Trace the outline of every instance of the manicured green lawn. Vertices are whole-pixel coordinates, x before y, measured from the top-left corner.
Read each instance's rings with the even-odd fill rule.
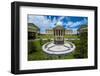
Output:
[[[46,39],[50,39],[53,38],[53,35],[49,34],[50,35],[47,35],[43,34],[45,35],[40,35],[40,38]]]
[[[50,40],[49,39],[45,40],[44,41],[42,37],[39,41],[39,39],[37,40],[29,40],[28,43],[28,59],[29,61],[38,60],[49,60],[62,59],[60,60],[65,59],[73,59],[84,58],[88,58],[85,56],[81,57],[82,53],[81,54],[82,49],[81,51],[82,47],[81,49],[82,45],[80,44],[80,40],[68,40],[73,43],[74,43],[76,47],[75,51],[74,51],[71,53],[66,55],[60,56],[53,55],[49,55],[44,52],[43,53],[42,46],[42,45],[48,42],[50,42]],[[75,38],[79,38],[77,37],[75,36]],[[68,36],[67,35],[67,37],[68,37]],[[87,49],[87,48],[86,47],[86,49]],[[86,52],[87,52],[87,51],[86,50]],[[86,54],[85,53],[85,55],[86,55]]]
[[[49,41],[45,40],[41,40],[43,41],[39,40],[33,40],[35,41],[32,40],[30,41],[28,41],[28,49],[29,47],[28,52],[28,59],[29,61],[34,60],[49,60],[53,59],[51,60],[56,59],[62,59],[62,57],[54,56],[55,55],[52,56],[47,54],[43,52],[42,47],[42,45],[46,43],[47,42]],[[74,57],[70,54],[71,55],[65,56],[64,55],[63,59],[68,58],[69,59]],[[42,44],[41,45],[41,43],[42,43]]]
[[[72,39],[80,38],[76,35],[65,35],[64,38],[69,38],[67,39],[74,38]]]
[[[46,55],[42,50],[42,45],[47,41],[41,42],[40,40],[37,40],[33,41],[28,41],[28,44],[31,44],[27,47],[29,47],[28,54],[28,60],[45,60],[46,59]],[[31,47],[30,48],[30,46],[31,46]],[[32,49],[32,50],[31,51],[31,49]]]
[[[73,38],[71,39],[75,38],[73,39],[79,38],[77,35],[66,35],[63,37],[68,39]],[[40,38],[49,39],[53,38],[53,35],[41,35]]]

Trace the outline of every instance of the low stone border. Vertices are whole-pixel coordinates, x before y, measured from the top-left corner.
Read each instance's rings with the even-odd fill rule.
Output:
[[[72,42],[67,42],[69,41],[65,42],[71,45],[71,47],[69,47],[69,49],[61,51],[55,51],[48,49],[55,46],[56,45],[54,45],[50,47],[46,47],[50,44],[54,42],[49,42],[43,45],[42,48],[45,53],[55,55],[59,55],[66,54],[70,53],[74,51],[76,47],[75,46]],[[64,47],[67,47],[68,48],[65,44]]]

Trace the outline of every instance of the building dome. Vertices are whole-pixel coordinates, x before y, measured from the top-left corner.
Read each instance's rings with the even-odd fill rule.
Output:
[[[60,22],[59,20],[56,24],[56,25],[60,25],[61,27],[62,23],[61,20]]]

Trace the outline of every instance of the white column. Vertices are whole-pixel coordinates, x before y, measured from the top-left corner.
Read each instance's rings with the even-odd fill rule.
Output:
[[[55,41],[56,39],[56,29],[55,31]]]
[[[56,31],[56,41],[57,39],[57,29]]]
[[[61,41],[62,39],[62,29],[61,31]]]
[[[62,29],[61,31],[61,37],[62,35]]]
[[[61,29],[60,31],[60,37],[61,35]],[[61,36],[60,39],[61,41]]]
[[[60,32],[59,31],[60,35],[58,36],[61,36],[61,30],[59,30]]]
[[[59,33],[58,36],[60,36],[60,30],[57,32]]]

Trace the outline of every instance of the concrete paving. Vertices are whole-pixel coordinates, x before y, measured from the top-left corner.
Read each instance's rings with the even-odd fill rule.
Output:
[[[75,50],[75,45],[73,43],[66,41],[66,43],[65,41],[63,45],[57,45],[53,43],[55,42],[49,42],[43,45],[42,48],[44,52],[48,54],[59,55],[66,54],[70,53]]]

